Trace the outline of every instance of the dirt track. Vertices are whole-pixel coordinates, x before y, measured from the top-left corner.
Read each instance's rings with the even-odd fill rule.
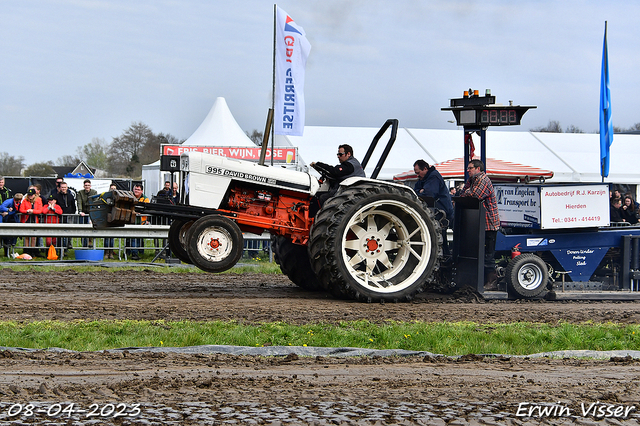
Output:
[[[639,424],[640,396],[640,363],[626,358],[603,361],[463,357],[460,361],[441,358],[305,358],[294,356],[271,358],[204,354],[122,353],[32,353],[0,351],[0,424],[42,423],[67,424],[68,419],[53,414],[74,402],[72,419],[82,424],[96,418],[112,424],[250,424],[483,424],[539,424],[542,404],[554,404],[556,416],[543,415],[547,424],[599,421],[608,413],[625,424]],[[282,276],[252,275],[162,274],[150,271],[116,273],[106,270],[79,274],[67,271],[35,274],[0,270],[0,320],[146,319],[191,320],[239,319],[247,322],[278,321],[298,323],[367,319],[371,321],[395,320],[504,322],[509,321],[559,322],[608,321],[637,324],[640,318],[640,303],[562,302],[485,302],[470,294],[459,297],[423,295],[410,304],[365,304],[331,299],[326,295],[301,291]],[[594,414],[581,412],[599,401]],[[615,414],[626,411],[628,415],[624,420]],[[96,409],[95,415],[76,411]],[[27,417],[29,402],[35,414]],[[110,405],[123,416],[113,416]]]

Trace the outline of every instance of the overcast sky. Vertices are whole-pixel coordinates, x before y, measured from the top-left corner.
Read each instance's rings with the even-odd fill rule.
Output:
[[[627,1],[407,0],[382,1],[372,0],[286,0],[277,4],[305,29],[312,47],[306,70],[306,125],[380,127],[387,118],[397,118],[403,128],[453,128],[451,113],[440,110],[466,89],[491,90],[498,103],[538,106],[523,117],[522,126],[511,129],[525,131],[557,119],[565,129],[572,124],[590,133],[598,128],[599,91],[604,23],[607,19],[613,126],[628,127],[640,121],[634,89],[640,88],[640,1]],[[181,139],[188,138],[203,120],[217,97],[224,97],[242,129],[262,131],[271,99],[273,24],[273,2],[264,0],[135,0],[0,0],[0,151],[25,158],[27,164],[75,154],[77,149],[97,137],[109,142],[134,122],[145,122],[155,132],[169,133]]]

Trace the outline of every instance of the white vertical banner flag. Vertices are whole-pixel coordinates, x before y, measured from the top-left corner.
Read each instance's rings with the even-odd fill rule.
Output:
[[[276,6],[275,73],[274,126],[274,133],[280,135],[303,136],[305,113],[304,88],[306,63],[311,46],[302,27],[296,24],[284,10]]]

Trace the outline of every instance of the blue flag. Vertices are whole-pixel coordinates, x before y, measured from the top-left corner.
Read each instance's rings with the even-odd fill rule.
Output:
[[[613,131],[611,115],[611,104],[609,82],[608,53],[607,44],[607,23],[605,20],[605,28],[603,49],[601,77],[600,98],[600,114],[599,118],[600,130],[600,147],[601,169],[601,175],[603,179],[608,176],[609,172],[610,151],[610,147],[613,141]]]

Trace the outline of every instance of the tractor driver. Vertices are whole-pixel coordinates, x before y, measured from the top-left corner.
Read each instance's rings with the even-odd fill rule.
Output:
[[[343,144],[338,147],[338,160],[340,164],[333,166],[319,161],[309,164],[324,176],[329,177],[329,191],[318,195],[317,198],[319,203],[318,207],[321,207],[327,200],[335,195],[342,181],[351,177],[366,177],[361,164],[353,155],[353,149],[351,145]]]
[[[329,198],[335,195],[339,187],[339,183],[350,177],[366,177],[363,168],[360,163],[353,155],[353,150],[351,146],[347,144],[343,144],[338,147],[338,155],[339,164],[335,166],[331,166],[325,163],[319,162],[313,162],[309,165],[330,179],[330,190],[326,193],[319,195],[318,199],[321,205]]]

